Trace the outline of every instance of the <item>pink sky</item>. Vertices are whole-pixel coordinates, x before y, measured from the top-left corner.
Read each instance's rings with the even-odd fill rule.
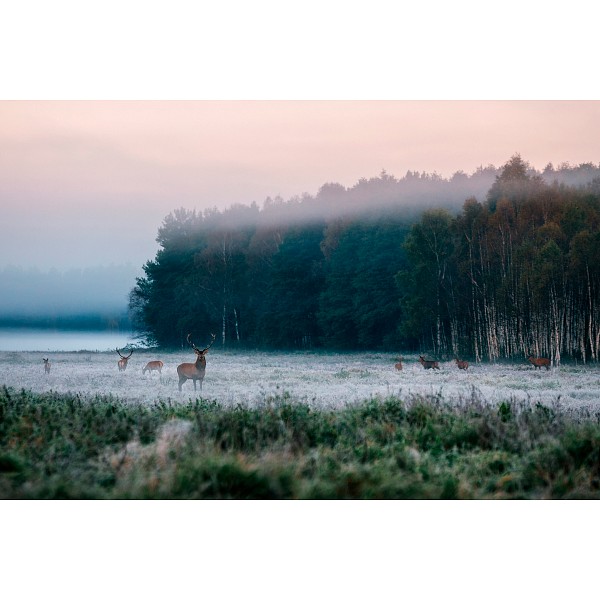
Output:
[[[383,169],[400,178],[408,169],[449,175],[458,170],[469,172],[489,163],[500,166],[516,152],[540,170],[549,162],[600,162],[600,101],[188,101],[166,102],[140,101],[1,101],[0,108],[0,195],[3,211],[3,234],[0,238],[0,268],[10,265],[60,269],[126,262],[139,265],[154,257],[157,248],[154,238],[164,216],[179,206],[202,209],[256,201],[260,206],[267,196],[281,195],[284,199],[307,192],[313,195],[324,182],[337,182],[349,187],[362,177],[374,177]]]

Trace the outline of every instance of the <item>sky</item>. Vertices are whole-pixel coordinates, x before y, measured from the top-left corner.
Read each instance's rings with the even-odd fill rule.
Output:
[[[129,263],[138,267],[154,257],[158,247],[154,239],[164,217],[176,208],[224,208],[235,203],[263,203],[268,196],[288,198],[304,193],[315,194],[323,183],[334,182],[351,187],[360,178],[377,176],[383,169],[399,178],[409,170],[435,172],[447,177],[459,169],[469,173],[481,165],[502,165],[516,152],[540,170],[549,162],[600,162],[600,101],[75,101],[0,101],[0,197],[3,213],[3,234],[0,238],[0,267],[11,266],[61,270]]]

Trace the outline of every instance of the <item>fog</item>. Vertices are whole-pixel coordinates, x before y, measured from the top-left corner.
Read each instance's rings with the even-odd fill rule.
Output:
[[[459,212],[467,198],[474,198],[481,202],[486,200],[487,193],[504,166],[489,165],[477,167],[471,174],[460,170],[445,178],[437,173],[408,171],[400,178],[384,170],[374,177],[360,179],[349,187],[334,182],[324,183],[315,194],[306,193],[286,198],[268,196],[260,207],[256,202],[250,205],[236,204],[222,210],[215,209],[204,211],[204,215],[210,218],[215,229],[224,230],[251,227],[259,223],[272,226],[328,220],[347,217],[370,218],[391,211],[407,220],[418,219],[424,210],[431,208],[445,208],[451,212]],[[556,167],[549,162],[543,170],[537,170],[529,164],[528,173],[530,177],[538,177],[548,184],[598,188],[600,184],[600,164],[584,163],[577,165],[562,163]],[[176,210],[178,220],[185,219],[184,213]]]
[[[142,274],[141,268],[129,264],[83,269],[73,269],[62,272],[55,270],[45,271],[35,268],[26,269],[11,267],[0,270],[0,322],[9,323],[25,319],[28,324],[36,323],[36,318],[57,319],[63,325],[74,325],[85,317],[95,315],[118,321],[127,310],[128,295],[135,282],[135,277]]]
[[[122,232],[123,240],[117,244],[107,243],[104,220],[99,220],[91,230],[78,233],[81,244],[102,249],[102,258],[109,256],[103,246],[107,245],[113,249],[115,258],[127,258],[127,263],[114,262],[108,265],[66,269],[8,266],[0,270],[0,323],[49,325],[59,321],[62,326],[76,326],[85,316],[88,325],[103,326],[126,319],[129,293],[135,284],[136,277],[142,276],[145,262],[154,258],[159,247],[160,229],[151,219],[137,220],[133,226],[105,216],[106,223],[116,221],[112,235]],[[262,204],[234,204],[223,210],[215,208],[203,212],[211,217],[212,228],[221,229],[252,227],[259,223],[263,226],[335,219],[339,217],[377,214],[390,209],[409,219],[416,219],[424,209],[443,206],[454,212],[459,211],[467,198],[473,197],[483,202],[502,166],[479,166],[473,173],[458,171],[448,178],[435,173],[408,171],[400,178],[384,171],[375,177],[359,179],[354,185],[346,187],[338,183],[324,183],[314,196],[307,193],[285,199],[280,196],[266,198]],[[555,167],[550,162],[541,172],[530,166],[530,175],[540,177],[549,183],[583,186],[600,186],[600,166],[589,163],[574,165],[563,163]],[[58,236],[48,251],[37,243],[36,229],[45,227],[47,219],[29,225],[32,244],[20,244],[15,250],[21,255],[31,249],[41,260],[45,255],[56,256],[63,246],[67,255],[77,257],[84,264],[92,260],[84,251]],[[170,215],[164,215],[158,222],[168,223]],[[89,319],[93,314],[97,320],[92,323]],[[67,215],[66,220],[73,219],[73,215]]]
[[[139,267],[153,258],[158,248],[155,238],[163,218],[177,207],[200,211],[240,204],[262,206],[267,198],[297,203],[307,193],[324,212],[329,202],[344,202],[348,209],[379,201],[363,194],[363,180],[377,179],[383,169],[402,183],[381,190],[380,197],[390,194],[406,203],[433,202],[425,187],[436,194],[436,202],[459,205],[466,196],[483,194],[489,181],[469,179],[462,190],[433,180],[412,189],[405,175],[429,173],[448,180],[492,163],[498,167],[517,151],[541,171],[549,161],[597,161],[600,154],[600,102],[388,101],[318,101],[84,102],[0,101],[0,200],[3,211],[3,230],[0,239],[0,266],[36,267],[46,271],[130,263]],[[337,184],[348,191],[336,199],[322,188],[327,183]]]

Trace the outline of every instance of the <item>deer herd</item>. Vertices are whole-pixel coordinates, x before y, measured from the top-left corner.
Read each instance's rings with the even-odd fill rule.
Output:
[[[177,368],[177,372],[179,379],[178,385],[180,393],[182,390],[182,385],[190,378],[193,382],[195,392],[197,389],[197,380],[200,384],[200,392],[202,389],[202,383],[205,376],[206,366],[206,359],[205,357],[216,338],[216,334],[211,334],[211,341],[207,347],[201,350],[197,348],[191,339],[191,332],[186,339],[196,355],[196,361],[193,363],[182,363]],[[151,375],[153,371],[158,371],[160,376],[164,365],[163,361],[158,360],[148,361],[141,371],[144,375],[147,371]],[[133,355],[133,350],[131,350],[128,356],[123,356],[117,347],[116,351],[119,355],[118,368],[120,372],[126,370],[129,358]],[[46,372],[50,372],[48,366]]]
[[[196,381],[200,382],[200,392],[206,371],[206,355],[216,339],[216,334],[211,334],[211,342],[202,350],[196,347],[191,338],[191,334],[188,334],[186,339],[196,356],[195,362],[183,363],[179,364],[177,368],[179,392],[183,391],[181,386],[188,380],[192,380],[196,391]],[[551,364],[550,358],[529,356],[527,360],[534,366],[534,370],[544,367],[549,371]],[[158,371],[161,376],[164,363],[160,360],[154,360],[149,362],[142,368],[142,373]],[[119,371],[126,371],[129,360],[133,354],[133,349],[124,357],[117,347],[116,351],[120,358],[117,364]],[[419,362],[425,370],[434,369],[440,370],[439,361],[433,360],[427,360],[420,354]],[[454,361],[459,370],[467,370],[469,366],[468,362],[455,357]],[[43,358],[44,371],[47,376],[50,372],[52,366],[48,358]],[[403,371],[403,358],[399,356],[394,366],[397,371]]]

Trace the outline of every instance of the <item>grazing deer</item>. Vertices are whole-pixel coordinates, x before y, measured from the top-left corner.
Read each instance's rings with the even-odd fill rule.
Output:
[[[469,363],[466,361],[460,360],[457,358],[455,358],[455,361],[460,371],[461,370],[467,370],[469,366]]]
[[[144,375],[147,370],[151,375],[152,371],[158,371],[160,375],[161,374],[164,364],[161,360],[158,360],[154,361],[149,361],[143,369],[143,373]]]
[[[399,371],[401,371],[403,367],[402,362],[402,357],[398,357],[397,359],[398,361],[399,362],[395,363],[395,369]]]
[[[419,361],[425,369],[438,369],[439,371],[439,366],[438,361],[434,361],[424,360],[423,356],[419,356]]]
[[[195,363],[182,363],[177,368],[179,379],[178,385],[180,393],[182,390],[182,384],[189,379],[192,379],[194,384],[194,389],[196,392],[196,381],[200,381],[200,392],[202,389],[202,383],[205,375],[206,365],[206,361],[205,356],[216,339],[216,334],[211,334],[212,338],[208,346],[202,350],[198,349],[190,339],[191,334],[188,334],[187,341],[193,349],[197,357]]]
[[[45,374],[49,374],[50,373],[51,365],[48,358],[43,358],[44,364],[44,368]]]
[[[546,370],[549,370],[551,364],[551,360],[547,358],[543,357],[535,358],[533,356],[529,356],[528,360],[533,366],[534,364],[534,369],[541,369],[542,366],[546,367]]]
[[[129,358],[130,358],[133,353],[133,348],[130,353],[127,357],[125,357],[120,353],[118,349],[116,349],[117,354],[118,353],[121,358],[122,359],[118,361],[118,365],[119,371],[123,371],[126,370]]]

